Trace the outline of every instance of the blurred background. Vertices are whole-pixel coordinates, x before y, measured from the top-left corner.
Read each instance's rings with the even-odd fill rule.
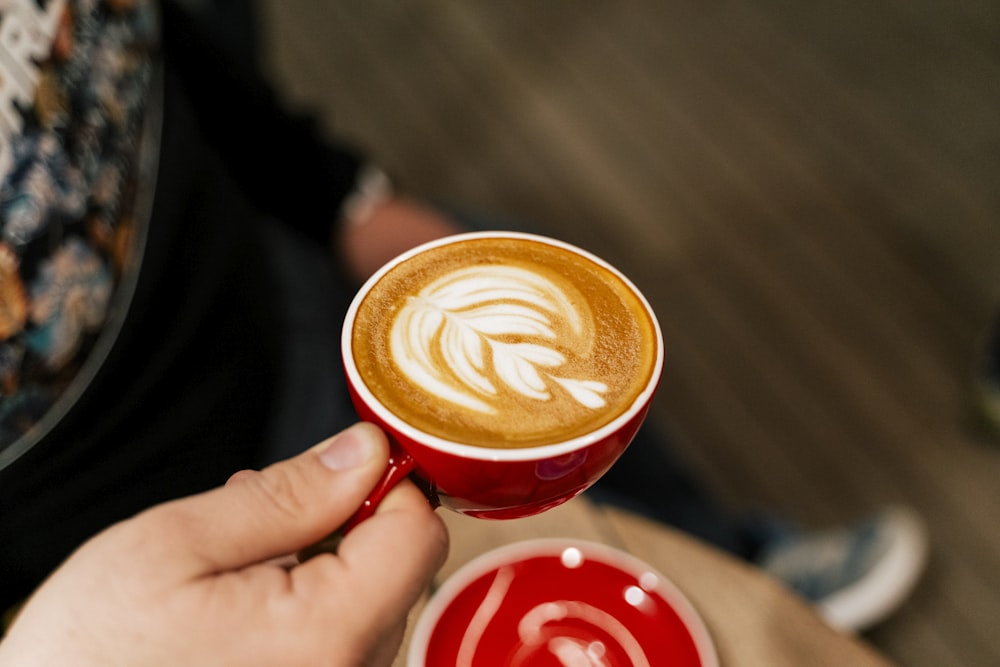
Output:
[[[970,426],[967,399],[984,330],[1000,306],[1000,5],[994,0],[892,0],[870,3],[778,0],[493,2],[489,0],[365,1],[266,0],[262,3],[269,72],[295,105],[316,111],[331,134],[363,146],[411,192],[472,211],[509,218],[592,250],[622,268],[647,294],[663,322],[668,362],[655,416],[679,434],[678,448],[724,501],[744,509],[772,509],[814,527],[850,520],[890,501],[918,507],[931,525],[931,567],[908,605],[865,637],[902,665],[1000,665],[1000,448]]]

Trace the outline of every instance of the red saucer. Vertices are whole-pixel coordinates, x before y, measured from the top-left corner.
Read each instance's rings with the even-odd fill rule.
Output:
[[[415,627],[408,658],[410,667],[655,667],[666,665],[681,667],[717,667],[718,661],[709,634],[694,608],[667,578],[633,556],[601,544],[571,539],[545,539],[520,542],[494,550],[468,563],[446,581],[431,599]]]

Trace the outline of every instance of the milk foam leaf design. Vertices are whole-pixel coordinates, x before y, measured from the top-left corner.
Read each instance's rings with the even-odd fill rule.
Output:
[[[513,304],[504,304],[486,306],[469,310],[462,315],[469,326],[484,335],[533,335],[551,339],[556,337],[543,313],[530,307],[524,307]]]
[[[538,345],[526,343],[514,344],[507,344],[494,341],[490,341],[494,365],[498,375],[507,385],[526,396],[540,400],[548,400],[551,396],[547,388],[547,384],[535,366],[556,367],[565,363],[565,357],[557,351]]]
[[[390,350],[401,371],[415,384],[443,399],[479,412],[496,413],[489,401],[497,396],[499,383],[529,399],[551,400],[550,381],[558,384],[576,401],[589,408],[603,407],[607,386],[597,381],[557,377],[545,371],[563,366],[567,360],[563,353],[548,345],[558,337],[555,322],[560,322],[560,335],[581,336],[583,329],[583,319],[571,300],[555,283],[524,268],[500,265],[481,265],[456,270],[432,282],[405,303],[394,320],[390,334]]]
[[[535,311],[549,311],[568,318],[574,330],[579,331],[581,326],[579,316],[572,303],[560,289],[547,279],[523,268],[504,265],[482,265],[457,270],[438,279],[421,292],[421,296],[431,296],[441,308],[453,311],[458,311],[495,304],[521,304]],[[549,320],[542,315],[542,319],[547,326]]]
[[[552,379],[572,395],[575,400],[589,408],[597,409],[605,406],[605,400],[601,394],[605,393],[608,388],[606,384],[597,381],[577,380],[565,378],[561,378],[553,376]]]
[[[482,372],[485,367],[482,339],[473,327],[445,326],[442,331],[442,342],[441,351],[448,366],[463,383],[485,394],[495,394],[496,390],[493,384]]]
[[[443,399],[476,411],[486,413],[496,412],[492,406],[476,397],[475,393],[457,388],[433,357],[434,343],[440,339],[448,340],[457,335],[462,336],[463,347],[467,338],[461,330],[455,333],[440,333],[449,329],[443,312],[415,300],[402,309],[395,319],[390,334],[390,349],[393,359],[414,384]],[[448,368],[462,384],[486,394],[495,394],[495,388],[481,372],[483,365],[480,342],[476,340],[475,353],[444,355]]]

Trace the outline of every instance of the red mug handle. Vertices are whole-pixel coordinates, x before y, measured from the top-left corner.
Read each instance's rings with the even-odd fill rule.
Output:
[[[353,515],[339,528],[325,539],[299,552],[299,560],[304,561],[320,553],[327,552],[336,553],[339,544],[349,531],[374,514],[379,504],[392,489],[415,469],[416,463],[409,453],[390,438],[390,448],[388,462],[381,478]],[[421,488],[434,508],[438,504],[434,495],[428,488]]]

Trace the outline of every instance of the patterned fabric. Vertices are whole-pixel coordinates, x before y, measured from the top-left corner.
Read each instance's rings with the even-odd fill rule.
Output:
[[[119,297],[134,278],[141,221],[136,208],[138,157],[152,76],[152,56],[157,37],[156,13],[148,0],[0,0],[0,321],[0,453],[38,423],[81,377],[81,370],[105,331],[114,308],[123,308]]]

